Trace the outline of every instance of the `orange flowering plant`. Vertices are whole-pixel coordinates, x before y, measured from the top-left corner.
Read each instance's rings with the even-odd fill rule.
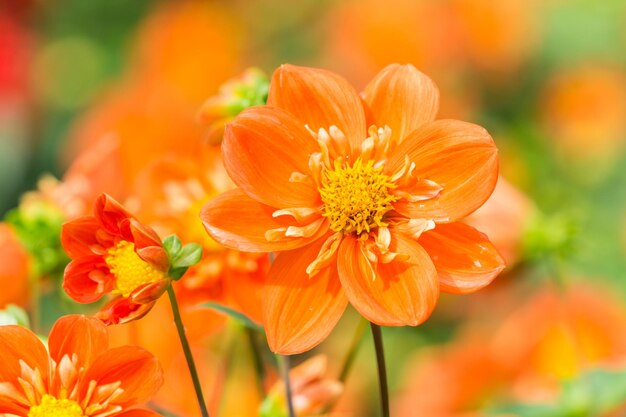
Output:
[[[99,320],[79,315],[69,315],[61,318],[56,322],[49,335],[49,352],[33,332],[17,325],[0,326],[0,356],[2,360],[0,371],[0,416],[43,417],[57,416],[68,417],[155,417],[160,414],[136,406],[148,401],[163,383],[162,370],[155,356],[138,346],[125,346],[109,349],[106,326]]]
[[[458,221],[480,207],[493,191],[498,175],[497,148],[485,128],[455,120],[435,120],[440,98],[435,84],[411,65],[390,65],[378,74],[366,87],[361,96],[342,77],[325,70],[284,65],[273,73],[266,106],[247,108],[226,127],[222,148],[225,167],[238,188],[209,201],[200,214],[208,233],[224,246],[250,252],[280,252],[271,268],[264,298],[264,323],[270,348],[277,353],[294,354],[313,348],[329,335],[349,302],[366,318],[377,325],[418,325],[428,318],[438,299],[439,292],[469,293],[485,286],[504,268],[503,260],[485,235]]]
[[[107,293],[118,295],[98,313],[98,317],[107,324],[122,323],[142,317],[151,309],[156,301],[167,289],[172,279],[179,279],[189,265],[200,259],[196,249],[191,255],[188,250],[184,251],[180,242],[176,237],[171,237],[162,242],[155,232],[135,219],[123,206],[106,194],[102,194],[96,201],[93,216],[85,216],[63,224],[61,239],[62,245],[72,260],[65,269],[63,286],[68,295],[78,302],[87,303],[94,302]],[[181,259],[188,255],[194,259]]]

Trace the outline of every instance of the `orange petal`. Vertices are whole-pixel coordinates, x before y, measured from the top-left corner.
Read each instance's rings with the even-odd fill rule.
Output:
[[[396,211],[410,218],[426,218],[441,222],[449,222],[467,216],[483,204],[491,194],[497,181],[498,173],[498,160],[497,149],[492,139],[486,130],[479,126],[455,120],[439,120],[423,126],[411,134],[391,155],[387,166],[388,172],[395,172],[403,166],[406,154],[415,165],[414,175],[418,178],[431,180],[443,187],[438,198],[423,201],[409,202],[401,200],[393,205]]]
[[[141,404],[149,400],[163,384],[163,372],[157,358],[149,352],[137,346],[125,346],[111,349],[99,356],[85,374],[85,381],[95,380],[99,386],[120,381],[124,392],[117,398],[115,402],[125,408],[129,406]],[[87,389],[86,383],[84,389]]]
[[[473,292],[489,284],[505,267],[504,261],[497,250],[485,235],[472,227],[462,223],[455,222],[448,224],[438,224],[435,229],[423,233],[418,241],[426,250],[431,257],[439,275],[440,287],[442,291],[460,294]]]
[[[135,410],[130,410],[122,412],[122,413],[117,415],[117,417],[162,417],[161,415],[157,413],[150,410],[144,409],[133,409]]]
[[[63,288],[72,299],[81,303],[90,303],[98,300],[106,293],[111,291],[114,287],[115,281],[114,277],[111,275],[108,267],[101,256],[90,256],[86,257],[82,257],[69,263],[66,268],[64,274]]]
[[[395,261],[385,264],[372,265],[363,253],[360,242],[353,238],[344,238],[338,252],[338,266],[341,282],[352,305],[367,319],[376,324],[389,326],[410,325],[415,326],[421,324],[429,317],[437,302],[439,293],[439,287],[436,270],[426,251],[415,241],[395,232],[392,236],[390,251],[409,256],[407,261]]]
[[[409,134],[424,124],[435,120],[439,106],[439,92],[433,81],[410,64],[406,65],[392,64],[383,69],[366,87],[363,94],[365,102],[369,105],[373,120],[368,121],[368,125],[374,124],[380,127],[387,125],[392,129],[392,138],[398,143],[405,139]]]
[[[264,305],[264,322],[268,343],[272,351],[281,354],[297,354],[308,350],[318,345],[328,336],[342,315],[347,304],[347,300],[340,283],[334,262],[311,278],[306,274],[306,268],[317,256],[325,240],[322,238],[306,247],[279,254],[268,274],[268,280],[263,299]]]
[[[131,293],[129,297],[131,300],[133,302],[141,304],[147,304],[157,300],[167,289],[171,282],[171,279],[161,279],[161,280],[143,285],[138,287]]]
[[[45,382],[47,380],[49,363],[48,354],[45,347],[33,332],[25,328],[14,325],[8,325],[4,326],[0,326],[0,355],[2,362],[2,366],[0,366],[0,382],[8,382],[17,383],[17,378],[21,376],[20,360],[24,362],[33,369],[39,369],[39,370]]]
[[[232,190],[221,195],[212,200],[201,210],[200,217],[208,233],[219,243],[229,248],[247,252],[266,252],[288,250],[303,246],[318,238],[325,232],[324,227],[310,238],[300,237],[288,237],[275,241],[268,241],[264,234],[269,230],[295,225],[294,218],[287,216],[272,217],[274,208],[257,202],[239,190]]]
[[[100,223],[104,229],[113,234],[118,235],[120,234],[120,223],[125,219],[133,216],[118,202],[106,193],[102,193],[97,199],[95,203],[94,212],[95,217]]]
[[[75,259],[84,256],[90,256],[98,253],[102,254],[105,250],[102,245],[98,240],[96,236],[101,227],[95,217],[91,216],[85,216],[63,224],[61,232],[61,242],[64,249],[71,259]]]
[[[81,315],[68,315],[58,319],[51,330],[48,343],[51,357],[57,364],[66,353],[71,358],[74,353],[78,356],[80,365],[87,367],[101,354],[108,349],[108,335],[105,325],[98,319]]]
[[[26,403],[23,403],[23,398],[21,401],[13,397],[8,395],[4,395],[0,394],[0,415],[5,416],[27,416],[30,408],[30,405],[26,399]],[[14,389],[18,389],[12,385],[10,386]],[[0,383],[0,390],[2,387],[2,383]]]
[[[300,182],[289,182],[293,171],[305,174],[309,171],[309,157],[312,152],[319,151],[319,147],[314,139],[294,117],[281,109],[265,106],[251,108],[243,112],[231,123],[226,128],[222,148],[225,167],[233,181],[249,196],[263,203],[277,208],[292,207],[311,207],[319,204],[319,194],[312,184]]]
[[[156,303],[156,300],[151,302],[143,303],[136,302],[126,297],[119,297],[114,299],[103,307],[100,310],[95,316],[107,325],[118,324],[124,324],[134,320],[140,319],[148,313]]]
[[[321,128],[327,129],[334,124],[347,136],[353,150],[360,149],[360,145],[366,136],[366,121],[362,102],[354,88],[343,78],[327,70],[289,65],[282,65],[273,74],[269,91],[267,104],[284,109],[296,116],[302,125],[307,125],[316,132]]]

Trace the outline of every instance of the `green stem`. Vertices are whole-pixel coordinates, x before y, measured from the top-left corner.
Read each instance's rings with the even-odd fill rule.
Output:
[[[286,355],[280,355],[279,358],[281,365],[285,389],[286,400],[288,408],[288,416],[291,417],[296,417],[296,416],[293,404],[292,396],[291,381],[289,376],[290,364],[290,357]]]
[[[202,417],[209,417],[209,415],[203,395],[199,378],[191,350],[185,332],[184,326],[181,317],[175,293],[172,285],[169,285],[167,290],[177,330],[183,351],[185,356],[192,380],[198,403]]]
[[[382,417],[390,417],[389,406],[389,395],[385,359],[384,354],[382,334],[380,326],[370,322],[373,337],[377,363],[379,386],[381,405],[381,413]]]

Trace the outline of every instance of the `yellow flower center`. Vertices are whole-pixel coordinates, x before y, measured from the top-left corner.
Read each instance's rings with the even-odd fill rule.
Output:
[[[370,232],[371,228],[386,226],[384,216],[392,207],[392,203],[398,199],[389,192],[396,186],[391,182],[390,177],[382,173],[382,167],[375,167],[373,161],[365,163],[359,157],[352,166],[343,166],[339,163],[335,162],[335,169],[326,171],[322,181],[322,186],[319,190],[324,206],[324,211],[323,215],[329,219],[331,229],[337,232],[361,234],[363,232]]]
[[[114,247],[109,250],[105,260],[111,272],[116,277],[116,292],[121,293],[123,297],[128,297],[135,289],[142,285],[164,279],[164,273],[149,263],[143,260],[136,254],[134,244],[130,242],[122,240]]]
[[[29,411],[27,417],[86,417],[82,409],[78,403],[72,400],[66,399],[58,399],[51,395],[45,394],[42,399],[40,405],[32,406]]]

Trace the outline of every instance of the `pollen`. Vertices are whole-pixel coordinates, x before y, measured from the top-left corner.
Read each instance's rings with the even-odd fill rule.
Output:
[[[135,251],[134,243],[122,240],[117,245],[110,249],[105,257],[105,261],[115,278],[115,292],[120,293],[126,298],[138,287],[145,284],[158,281],[165,278],[164,273],[139,257]]]
[[[32,406],[29,411],[27,417],[86,417],[82,409],[78,403],[69,399],[58,399],[51,395],[45,393],[39,405]]]
[[[395,187],[390,178],[382,172],[382,167],[376,167],[372,161],[365,163],[359,157],[352,166],[344,166],[339,162],[335,162],[334,169],[325,171],[319,191],[324,205],[322,215],[329,219],[331,229],[337,232],[360,234],[364,232],[370,232],[373,228],[386,226],[384,219],[385,214],[393,208],[392,203],[398,199],[389,192]]]

